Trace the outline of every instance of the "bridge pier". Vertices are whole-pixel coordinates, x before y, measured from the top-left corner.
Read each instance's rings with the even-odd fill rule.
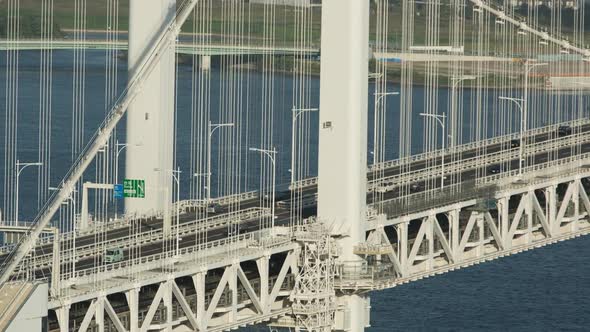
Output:
[[[364,327],[369,326],[369,316],[370,308],[369,301],[370,301],[368,296],[356,295],[348,295],[340,296],[337,298],[339,310],[336,313],[334,328],[335,331],[351,331],[355,332],[364,330]]]

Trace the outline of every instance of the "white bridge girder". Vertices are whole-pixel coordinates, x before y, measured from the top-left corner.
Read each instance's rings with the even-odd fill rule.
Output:
[[[72,303],[86,302],[90,304],[78,324],[78,331],[87,331],[93,329],[104,331],[106,325],[111,325],[117,332],[140,332],[152,330],[173,331],[184,327],[188,331],[221,331],[277,319],[291,312],[283,303],[290,293],[293,281],[299,270],[298,266],[299,250],[292,245],[279,250],[262,250],[260,254],[241,259],[227,260],[222,264],[204,265],[186,272],[172,270],[168,273],[162,274],[159,280],[131,281],[124,287],[102,291],[97,291],[89,296],[61,300],[54,303],[60,326],[60,331],[69,331]],[[281,262],[278,274],[272,275],[269,266],[271,256],[278,253],[284,253],[285,257]],[[126,302],[116,310],[109,296],[115,294],[125,294]],[[141,296],[142,292],[151,288],[157,289],[147,304]],[[256,271],[244,271],[242,265],[251,262],[257,267]],[[191,286],[180,287],[179,279],[188,277],[192,282]],[[186,289],[194,289],[194,294],[186,295]],[[221,275],[211,271],[222,271]]]
[[[143,213],[163,211],[170,205],[173,194],[172,187],[172,177],[170,173],[173,168],[174,138],[175,74],[175,43],[164,50],[158,63],[146,79],[138,96],[130,106],[127,115],[127,127],[126,134],[127,144],[135,148],[126,149],[125,177],[129,179],[145,180],[145,198],[125,198],[125,213]],[[174,18],[176,13],[176,0],[161,0],[157,1],[131,0],[129,4],[129,43],[128,60],[129,76],[132,77],[139,71],[142,60],[149,51],[153,42],[153,36],[159,35]]]
[[[389,220],[383,215],[372,223],[366,242],[356,247],[355,251],[366,256],[373,256],[380,264],[366,266],[355,274],[347,274],[345,269],[338,273],[335,281],[336,289],[360,289],[371,290],[387,288],[449,271],[543,246],[590,233],[590,199],[581,179],[590,177],[588,170],[572,175],[547,179],[530,184],[498,191],[492,199],[494,206],[481,207],[476,200],[451,204],[434,209],[401,216]],[[511,201],[518,205],[509,206]],[[390,232],[385,231],[389,226]]]

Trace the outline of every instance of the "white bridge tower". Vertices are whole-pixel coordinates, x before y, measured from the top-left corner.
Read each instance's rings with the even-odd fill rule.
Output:
[[[353,253],[354,245],[365,241],[367,176],[368,76],[369,0],[323,0],[322,5],[321,65],[319,160],[318,205],[318,218],[326,223],[339,243],[342,251],[339,260],[346,268],[357,269],[361,264],[361,258]],[[340,310],[336,313],[336,330],[361,331],[369,324],[367,315],[368,297],[353,294],[339,296],[338,303]]]
[[[173,161],[175,86],[175,50],[173,44],[162,57],[160,62],[151,73],[149,77],[144,83],[140,94],[129,108],[127,118],[127,143],[129,147],[126,151],[126,166],[125,177],[128,179],[145,180],[145,198],[125,198],[125,209],[127,213],[143,213],[151,211],[162,211],[170,204],[172,195],[172,177],[170,173],[173,168]],[[130,79],[137,71],[137,66],[146,55],[153,41],[175,16],[176,12],[176,0],[130,0],[129,25],[129,37],[128,66]]]

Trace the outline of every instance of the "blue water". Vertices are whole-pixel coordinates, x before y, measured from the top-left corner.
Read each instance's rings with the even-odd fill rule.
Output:
[[[371,332],[403,331],[590,331],[590,238],[583,237],[558,244],[371,294],[372,302]],[[54,83],[52,169],[53,183],[57,183],[70,164],[72,57],[71,52],[56,52],[54,60]],[[37,124],[39,85],[39,58],[36,52],[24,52],[21,57],[19,127],[19,158],[23,161],[37,160]],[[274,138],[279,154],[278,183],[288,182],[292,96],[292,81],[290,77],[278,75],[275,79]],[[104,56],[102,52],[89,52],[87,67],[86,133],[88,137],[100,121],[106,109],[104,98]],[[179,69],[178,128],[178,163],[181,168],[188,169],[188,138],[190,118],[190,68],[182,65]],[[243,73],[244,92],[247,90],[250,128],[249,143],[254,147],[259,141],[261,93],[261,73]],[[37,182],[35,172],[23,174],[21,181],[21,218],[30,218],[35,214]],[[393,134],[388,138],[387,159],[397,157],[399,142],[399,110],[393,101],[388,108],[387,129]],[[212,115],[215,120],[219,115],[219,90],[225,83],[218,70],[212,70]],[[419,152],[422,146],[423,123],[416,114],[421,110],[414,110],[413,152]],[[249,171],[244,171],[243,177],[249,179],[249,188],[257,189],[259,158],[248,158]],[[0,85],[4,85],[5,63],[4,54],[0,54]],[[120,63],[119,87],[125,84],[125,64]],[[415,104],[422,105],[423,90],[415,88]],[[440,89],[440,105],[447,105],[447,89]],[[4,98],[5,88],[0,88],[0,110],[5,113]],[[311,95],[310,107],[317,107],[319,98],[317,92]],[[310,120],[312,132],[317,128],[317,115],[312,114]],[[317,145],[317,137],[311,136],[309,145],[313,151]],[[316,173],[314,155],[310,162],[310,174]],[[119,126],[118,134],[124,142],[124,123]],[[188,185],[181,188],[183,199],[188,195]],[[312,91],[318,88],[318,80],[311,81]],[[469,105],[470,99],[467,92],[464,97],[464,104]],[[470,128],[468,123],[463,126],[467,137]],[[4,127],[0,126],[0,137],[4,138]],[[0,167],[0,176],[4,174],[3,163]],[[368,142],[372,142],[371,125]],[[372,97],[368,108],[372,110]],[[369,111],[369,124],[373,116]],[[392,85],[391,90],[400,89]],[[2,144],[0,154],[4,153]]]
[[[372,294],[372,326],[368,331],[374,332],[397,331],[586,331],[590,330],[590,245],[590,237],[582,237],[445,274]]]

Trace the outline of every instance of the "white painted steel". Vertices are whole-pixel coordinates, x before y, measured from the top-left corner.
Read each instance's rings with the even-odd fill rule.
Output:
[[[136,99],[130,106],[127,113],[127,128],[126,132],[127,144],[142,146],[135,149],[126,149],[126,163],[125,178],[145,180],[145,198],[125,198],[125,213],[144,213],[151,210],[158,211],[164,211],[171,203],[171,195],[166,195],[166,190],[172,194],[172,178],[167,174],[154,172],[154,169],[173,169],[174,114],[175,92],[175,45],[173,41],[166,49],[162,50],[161,59],[144,81],[141,91]],[[176,7],[176,0],[147,1],[143,0],[131,0],[129,4],[130,8],[129,17],[129,37],[128,68],[130,77],[135,75],[140,67],[141,61],[150,50],[153,36],[159,35],[165,28],[167,23],[174,19]]]

